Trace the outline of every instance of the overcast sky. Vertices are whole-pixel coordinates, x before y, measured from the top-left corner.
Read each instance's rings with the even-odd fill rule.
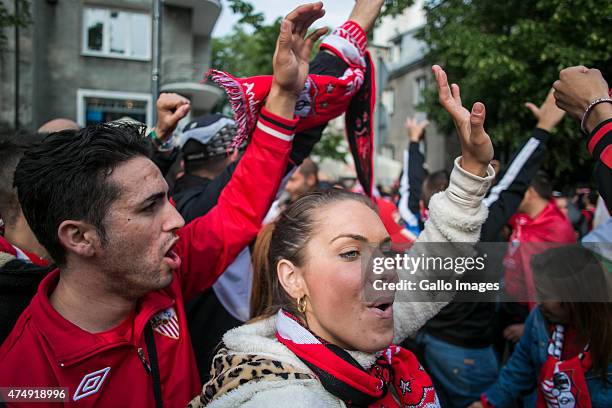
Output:
[[[326,11],[326,15],[312,26],[317,27],[328,26],[332,28],[342,23],[347,18],[355,0],[323,0],[324,8]],[[310,0],[248,0],[254,5],[256,12],[263,12],[266,18],[266,23],[270,23],[278,17],[286,15],[297,6]],[[219,37],[228,34],[238,19],[229,8],[226,0],[221,0],[222,6],[221,14],[216,24],[212,33],[213,37]]]

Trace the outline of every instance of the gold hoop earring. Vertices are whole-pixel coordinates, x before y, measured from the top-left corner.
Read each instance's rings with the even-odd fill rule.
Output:
[[[300,313],[304,314],[306,311],[306,295],[303,295],[303,296],[299,298],[297,302],[298,310]]]

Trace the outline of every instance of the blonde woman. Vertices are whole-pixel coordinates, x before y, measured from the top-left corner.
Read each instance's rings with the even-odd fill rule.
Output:
[[[211,370],[211,379],[203,388],[202,394],[192,401],[191,406],[230,407],[391,407],[438,407],[439,403],[430,380],[412,353],[395,345],[414,333],[445,304],[408,302],[394,304],[394,294],[369,302],[363,300],[362,255],[363,247],[380,245],[389,241],[389,236],[368,198],[342,191],[330,191],[301,197],[260,233],[254,253],[254,269],[251,322],[226,333]],[[477,102],[470,112],[461,105],[459,86],[448,84],[445,72],[437,65],[433,69],[438,84],[440,102],[453,118],[458,132],[462,156],[456,159],[447,190],[432,196],[430,203],[430,218],[417,242],[476,242],[487,212],[482,200],[495,174],[489,163],[493,156],[492,143],[484,129],[485,107]],[[298,46],[303,36],[293,31],[293,46]]]

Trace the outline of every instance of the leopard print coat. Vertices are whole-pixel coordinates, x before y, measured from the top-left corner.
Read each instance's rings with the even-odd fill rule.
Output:
[[[211,371],[211,379],[203,386],[202,393],[189,403],[188,408],[199,408],[208,405],[217,397],[228,393],[249,382],[259,382],[289,380],[300,380],[315,379],[314,375],[302,371],[287,363],[253,354],[231,354],[222,342],[213,360]]]

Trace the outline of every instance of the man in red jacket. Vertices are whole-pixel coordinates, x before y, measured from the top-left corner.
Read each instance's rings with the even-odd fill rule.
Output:
[[[15,181],[23,211],[36,236],[60,267],[43,279],[36,295],[0,349],[0,387],[7,387],[0,395],[11,406],[18,396],[24,401],[34,401],[13,390],[25,387],[63,387],[64,403],[77,406],[184,407],[201,389],[185,317],[184,300],[209,287],[242,249],[254,238],[275,195],[286,167],[296,122],[293,110],[308,73],[308,58],[313,45],[325,30],[318,30],[305,39],[309,25],[323,14],[322,3],[298,7],[283,21],[275,55],[273,84],[248,148],[229,183],[210,212],[186,225],[167,197],[168,187],[156,166],[147,158],[142,129],[128,125],[99,125],[81,130],[56,133],[25,154],[16,171]]]
[[[545,173],[539,172],[533,179],[520,205],[517,213],[510,219],[509,223],[513,230],[508,243],[508,249],[504,258],[504,279],[506,293],[521,304],[518,308],[514,308],[516,316],[510,318],[512,323],[506,327],[503,334],[506,339],[516,342],[522,334],[524,319],[536,302],[536,292],[530,262],[532,256],[556,245],[576,242],[576,234],[570,222],[553,201],[552,186]]]

